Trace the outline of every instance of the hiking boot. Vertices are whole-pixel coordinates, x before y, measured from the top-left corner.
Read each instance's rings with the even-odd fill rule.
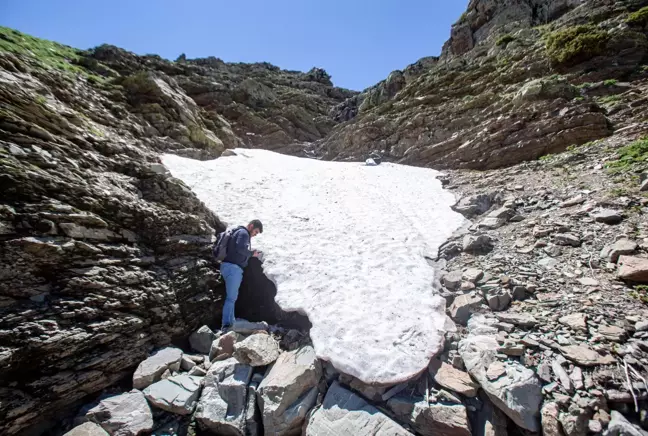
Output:
[[[232,331],[233,327],[230,325],[228,326],[223,326],[220,331],[222,336]]]

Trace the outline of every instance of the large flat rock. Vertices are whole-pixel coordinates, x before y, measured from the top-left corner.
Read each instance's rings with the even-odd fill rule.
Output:
[[[181,374],[155,383],[151,385],[144,390],[144,395],[150,403],[159,408],[180,415],[188,415],[193,412],[200,394],[202,385],[202,377],[193,376],[185,374]]]
[[[365,436],[410,436],[411,434],[376,408],[368,403],[362,398],[334,382],[328,391],[322,405],[310,418],[305,431],[305,436],[325,436],[342,435]]]
[[[332,363],[339,371],[353,376],[366,383],[393,384],[410,379],[424,370],[432,357],[441,351],[446,328],[445,300],[434,293],[432,286],[436,273],[425,257],[436,257],[439,248],[463,222],[463,217],[449,208],[456,202],[452,194],[443,190],[435,170],[385,163],[374,168],[355,163],[328,162],[285,156],[263,150],[236,149],[237,155],[204,162],[168,155],[161,158],[174,176],[184,181],[208,207],[222,212],[222,218],[229,223],[245,223],[255,216],[264,222],[264,233],[253,241],[253,248],[262,250],[265,255],[264,271],[277,287],[276,301],[284,311],[295,311],[308,316],[312,326],[310,333],[318,357]]]
[[[91,409],[85,414],[84,418],[99,425],[107,432],[112,435],[125,436],[137,436],[141,434],[146,434],[153,429],[153,417],[149,406],[142,392],[134,389],[129,392],[103,399],[99,404]]]

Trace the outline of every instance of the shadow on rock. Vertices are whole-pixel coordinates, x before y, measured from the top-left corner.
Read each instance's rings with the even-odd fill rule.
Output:
[[[302,330],[310,330],[311,324],[307,317],[296,312],[284,312],[275,301],[275,297],[277,292],[276,285],[264,274],[261,263],[257,258],[252,258],[249,262],[248,266],[245,270],[243,279],[236,304],[235,311],[237,318],[242,318],[252,321],[265,321],[270,324],[277,324],[289,328],[294,328]]]

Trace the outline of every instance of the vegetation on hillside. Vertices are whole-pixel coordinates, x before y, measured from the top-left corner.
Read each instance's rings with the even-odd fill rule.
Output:
[[[554,64],[574,64],[604,53],[609,40],[609,36],[607,32],[593,25],[580,25],[553,32],[548,35],[546,43],[547,54]]]
[[[648,137],[644,137],[625,146],[617,150],[617,159],[609,162],[606,165],[610,173],[614,174],[629,171],[639,170],[648,165]]]
[[[71,62],[80,59],[80,54],[77,49],[54,42],[37,38],[30,35],[24,34],[16,30],[0,26],[0,50],[6,51],[20,55],[27,55],[41,62],[44,66],[70,72],[78,73],[83,72],[81,68]]]
[[[509,34],[504,34],[506,35],[503,35],[497,39],[496,44],[498,46],[505,46],[516,39],[515,37]]]
[[[84,67],[89,58],[85,57],[83,51],[62,44],[32,36],[7,27],[0,26],[0,51],[10,52],[20,56],[24,56],[29,58],[42,68],[56,70],[68,75],[75,76],[80,74],[87,78],[91,83],[98,83],[103,82],[104,78],[90,71]],[[103,65],[102,69],[107,69]],[[94,63],[99,64],[95,60]]]

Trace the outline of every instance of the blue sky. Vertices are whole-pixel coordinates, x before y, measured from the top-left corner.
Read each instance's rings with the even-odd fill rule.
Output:
[[[173,60],[184,51],[189,58],[215,56],[229,62],[247,62],[266,61],[285,69],[306,71],[314,66],[324,68],[331,74],[336,85],[359,91],[385,78],[391,71],[402,68],[424,56],[438,55],[444,42],[448,39],[451,26],[465,10],[469,0],[229,0],[46,0],[0,0],[0,24],[37,36],[80,48],[89,48],[104,43],[110,43],[139,54],[154,53]]]

